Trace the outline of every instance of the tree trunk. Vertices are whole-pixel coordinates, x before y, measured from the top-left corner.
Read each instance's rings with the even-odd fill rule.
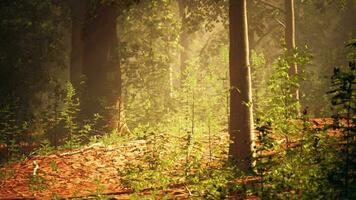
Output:
[[[230,160],[238,166],[242,170],[247,171],[252,165],[253,128],[253,124],[251,86],[251,81],[249,63],[249,55],[248,34],[247,23],[246,0],[231,0],[229,3],[230,37],[230,55],[229,59],[230,79],[230,108],[229,131],[231,142],[229,150]]]
[[[285,39],[287,51],[289,51],[291,53],[293,52],[296,46],[295,43],[295,23],[294,4],[294,0],[285,0],[285,18],[286,22],[285,35]],[[296,75],[298,72],[297,64],[294,62],[293,62],[290,67],[289,71],[289,75],[292,76]],[[299,101],[299,89],[296,89],[295,93],[295,97],[296,101]]]
[[[83,99],[83,108],[84,114],[88,117],[93,116],[93,114],[98,113],[102,115],[106,121],[102,122],[110,129],[117,128],[120,117],[118,110],[121,106],[120,98],[121,94],[121,74],[117,50],[117,32],[116,27],[117,9],[115,5],[111,3],[102,3],[97,6],[94,15],[90,16],[86,23],[84,40],[83,61],[83,73],[86,77],[86,91],[85,98]]]
[[[71,11],[72,28],[71,45],[72,49],[71,50],[70,76],[70,80],[74,88],[78,91],[80,84],[82,73],[83,52],[84,44],[83,38],[84,34],[84,28],[87,5],[86,6],[87,1],[85,0],[71,0],[70,2],[69,0]]]
[[[187,4],[186,0],[178,0],[179,9],[179,13],[181,21],[180,41],[180,45],[182,49],[181,48],[180,55],[180,65],[181,81],[185,79],[187,75],[185,72],[186,72],[186,62],[188,59],[188,52],[187,54],[189,44],[188,37],[188,31],[186,25],[186,12]]]

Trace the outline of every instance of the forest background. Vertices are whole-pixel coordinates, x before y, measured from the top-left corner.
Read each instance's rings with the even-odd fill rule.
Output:
[[[72,0],[64,1],[42,0],[20,1],[2,0],[0,4],[0,126],[1,162],[13,161],[35,152],[52,152],[60,148],[71,149],[110,135],[151,140],[159,143],[161,137],[182,137],[186,149],[195,149],[194,145],[207,138],[219,137],[228,130],[230,112],[229,41],[229,5],[227,0],[216,1],[160,0],[121,1],[107,0]],[[253,116],[257,128],[269,126],[273,131],[273,136],[280,139],[291,140],[300,130],[289,123],[291,119],[302,118],[301,114],[310,118],[329,118],[340,111],[336,106],[330,106],[333,97],[330,93],[335,86],[331,80],[335,67],[347,66],[347,60],[354,60],[354,49],[344,47],[356,36],[355,16],[356,4],[354,0],[327,1],[323,0],[294,0],[296,48],[288,49],[285,38],[288,12],[285,8],[285,1],[267,1],[253,0],[247,1],[247,10],[252,96]],[[228,149],[218,146],[209,146],[210,154],[222,155]],[[298,73],[291,76],[288,72],[292,64],[298,65]],[[294,90],[299,90],[299,99],[295,101]]]

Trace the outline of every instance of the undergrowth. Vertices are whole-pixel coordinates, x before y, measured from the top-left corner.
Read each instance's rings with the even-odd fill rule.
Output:
[[[117,169],[121,182],[125,187],[134,189],[131,199],[141,199],[170,198],[170,194],[161,193],[173,187],[182,188],[191,198],[210,199],[225,199],[232,196],[254,194],[263,199],[353,199],[355,195],[355,171],[354,167],[355,145],[355,61],[351,59],[348,68],[336,68],[332,77],[332,87],[330,91],[332,106],[335,112],[333,125],[323,126],[309,119],[307,108],[302,112],[298,101],[294,98],[293,93],[299,86],[302,75],[289,76],[288,72],[290,64],[296,61],[299,66],[307,65],[310,57],[301,51],[294,56],[284,54],[275,61],[273,71],[264,91],[259,91],[261,95],[256,103],[256,128],[255,165],[251,174],[245,174],[227,163],[229,139],[226,128],[228,109],[228,92],[226,72],[217,69],[215,65],[202,66],[199,60],[190,60],[187,64],[187,75],[178,88],[171,91],[170,99],[176,103],[176,108],[170,105],[159,112],[168,111],[163,115],[151,116],[152,120],[134,121],[136,125],[129,134],[123,135],[116,130],[100,136],[90,137],[96,122],[101,117],[96,115],[90,120],[79,120],[79,102],[70,83],[63,94],[57,96],[63,98],[63,104],[54,106],[42,119],[41,130],[41,143],[35,154],[45,155],[60,149],[69,149],[78,148],[87,143],[101,143],[106,146],[113,146],[132,141],[144,141],[143,151],[138,153],[134,161],[128,162],[126,166]],[[15,132],[20,134],[26,132],[28,125],[26,121],[20,126],[13,126],[14,118],[8,108],[1,108],[0,113],[8,122],[2,123],[0,127],[3,134],[2,140],[6,140],[9,147],[8,156],[14,155],[18,152],[16,140],[10,133]],[[39,175],[31,177],[30,183],[35,191],[45,189],[45,182]],[[92,193],[99,199],[109,198],[102,194],[104,190],[101,183],[97,182],[98,190]],[[159,104],[146,99],[144,107],[146,112]],[[256,181],[251,183],[238,182],[250,175],[257,177]],[[214,62],[226,62],[226,52],[222,50],[221,59]],[[341,132],[340,136],[329,135],[331,129]],[[142,191],[149,189],[150,196],[142,196]],[[262,61],[251,65],[255,68],[264,63]],[[130,116],[141,113],[137,108]],[[58,166],[52,165],[51,169],[56,170]],[[58,135],[62,131],[66,134]],[[354,48],[354,43],[349,45]],[[3,173],[3,177],[9,176]]]
[[[269,113],[274,112],[279,114],[260,118],[257,122],[258,138],[259,144],[256,148],[256,164],[255,168],[256,174],[260,177],[259,186],[257,193],[263,199],[352,199],[356,196],[353,187],[355,179],[354,174],[355,170],[352,166],[355,151],[354,130],[355,121],[353,117],[354,116],[355,88],[355,64],[354,59],[349,62],[348,69],[335,68],[332,78],[333,85],[330,92],[332,106],[336,113],[333,117],[334,123],[329,125],[324,121],[324,126],[315,121],[310,121],[307,110],[303,110],[303,115],[296,121],[296,115],[289,111],[284,99],[287,98],[289,93],[283,93],[282,84],[278,82],[272,82],[271,92],[272,98],[281,100],[279,105],[274,104]],[[279,78],[290,80],[287,73],[279,73],[284,68],[279,68],[276,72]],[[276,83],[279,86],[272,86]],[[283,87],[289,87],[285,85]]]

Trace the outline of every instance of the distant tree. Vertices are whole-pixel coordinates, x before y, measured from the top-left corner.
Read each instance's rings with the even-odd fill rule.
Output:
[[[227,9],[228,5],[227,0],[212,1],[200,0],[177,0],[178,4],[179,14],[181,21],[180,42],[180,46],[183,48],[180,52],[180,69],[183,80],[185,76],[187,76],[184,72],[187,66],[186,61],[192,58],[194,53],[194,48],[190,44],[194,37],[200,37],[196,35],[198,32],[203,30],[209,32],[213,31],[213,30],[216,25],[227,24]]]
[[[294,49],[296,48],[295,35],[295,17],[294,4],[294,0],[285,0],[285,41],[287,50],[291,53],[293,53]],[[298,73],[298,69],[297,64],[293,62],[290,67],[289,74],[290,76],[294,76]],[[298,102],[299,100],[299,89],[296,89],[295,94],[295,98]]]
[[[128,125],[132,130],[141,125],[148,125],[152,127],[159,124],[167,119],[166,115],[169,115],[173,105],[177,105],[171,98],[172,87],[179,87],[179,82],[178,78],[179,72],[179,53],[176,48],[179,45],[180,21],[177,2],[172,2],[164,0],[142,0],[139,4],[133,5],[128,9],[118,19],[118,33],[119,45],[125,48],[119,48],[120,64],[122,69],[123,85],[122,97],[125,104],[125,113]]]
[[[330,100],[326,93],[330,87],[330,76],[333,72],[332,66],[340,66],[344,64],[343,62],[347,52],[342,44],[355,37],[356,31],[353,18],[355,17],[356,4],[354,0],[336,0],[332,1],[318,0],[310,0],[308,1],[295,1],[296,11],[296,37],[296,46],[301,47],[307,44],[313,56],[313,62],[309,64],[305,71],[305,81],[301,81],[300,94],[300,100],[303,105],[309,105],[309,112],[312,116],[319,117],[330,116],[333,112],[326,106]]]
[[[121,93],[121,71],[118,57],[117,25],[116,21],[119,9],[128,6],[130,3],[111,1],[74,1],[69,1],[72,13],[72,41],[71,64],[70,75],[71,81],[77,90],[80,88],[79,95],[81,98],[81,109],[82,117],[87,119],[93,117],[94,114],[100,114],[103,118],[103,122],[99,125],[109,129],[118,128],[120,116],[119,113],[121,102],[120,103]],[[82,80],[84,85],[79,85]]]
[[[98,113],[102,115],[107,112],[106,108],[115,108],[117,103],[119,100],[121,92],[121,77],[120,68],[116,51],[117,40],[116,29],[117,8],[114,3],[100,3],[94,7],[92,12],[86,22],[84,38],[83,61],[83,70],[86,80],[86,90],[82,100],[83,104],[84,113],[88,116]],[[108,116],[104,116],[108,121],[112,120],[108,118]]]
[[[188,59],[188,51],[187,53],[189,43],[188,36],[188,31],[186,22],[187,12],[187,4],[186,0],[178,0],[179,14],[181,21],[181,27],[179,39],[180,39],[180,45],[182,49],[180,51],[180,66],[181,80],[184,80],[185,76],[186,66],[186,62]]]
[[[251,158],[252,154],[253,132],[253,124],[251,88],[251,83],[249,63],[249,49],[248,38],[247,19],[246,0],[229,1],[230,39],[230,68],[230,111],[229,132],[232,142],[230,145],[229,152],[230,156],[232,162],[236,163],[239,168],[245,171],[247,171],[252,164]]]
[[[262,51],[264,50],[263,45],[267,42],[271,42],[274,46],[279,47],[280,35],[284,30],[284,24],[278,19],[281,14],[283,16],[284,10],[279,7],[279,5],[274,2],[260,1],[247,1],[247,10],[253,9],[253,12],[248,12],[249,26],[249,42],[250,50],[255,50]],[[277,53],[275,51],[271,52],[271,49],[268,49],[268,52],[272,53]],[[263,54],[268,55],[266,52]],[[268,45],[271,46],[271,44]]]

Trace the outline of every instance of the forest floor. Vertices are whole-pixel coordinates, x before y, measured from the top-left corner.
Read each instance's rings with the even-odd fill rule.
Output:
[[[147,188],[140,191],[135,191],[130,188],[126,188],[121,182],[121,178],[118,172],[118,168],[124,168],[129,163],[135,162],[143,153],[147,147],[145,140],[138,140],[115,146],[107,147],[99,143],[88,146],[77,150],[59,153],[46,156],[37,156],[18,162],[10,164],[0,170],[1,175],[0,184],[0,200],[21,199],[103,199],[99,196],[111,197],[107,199],[117,199],[121,200],[130,199],[130,195],[135,193],[139,196],[150,196],[152,199],[152,194],[156,195],[158,200],[162,195],[169,199],[191,199],[188,187],[185,183],[172,185],[167,189],[160,190],[159,192],[155,191],[151,188]],[[251,195],[248,199],[258,199]],[[251,177],[252,182],[255,177]],[[235,196],[230,199],[236,199]]]
[[[50,155],[29,157],[24,160],[9,164],[0,169],[0,199],[68,199],[97,199],[102,195],[110,195],[110,199],[130,199],[130,195],[134,193],[140,196],[151,195],[164,196],[170,199],[186,199],[190,198],[189,186],[183,183],[169,186],[168,188],[159,190],[158,193],[151,188],[147,188],[137,191],[127,187],[121,182],[123,181],[118,169],[127,167],[127,165],[131,165],[144,155],[148,147],[146,140],[136,140],[108,146],[101,143],[96,143],[74,150],[63,152],[59,152]],[[313,120],[314,126],[322,126],[324,123],[329,124],[333,121],[327,121],[316,119]],[[256,181],[256,177],[244,177],[248,181]],[[250,196],[243,199],[259,199],[254,196]],[[231,197],[231,199],[241,199],[237,197]]]

